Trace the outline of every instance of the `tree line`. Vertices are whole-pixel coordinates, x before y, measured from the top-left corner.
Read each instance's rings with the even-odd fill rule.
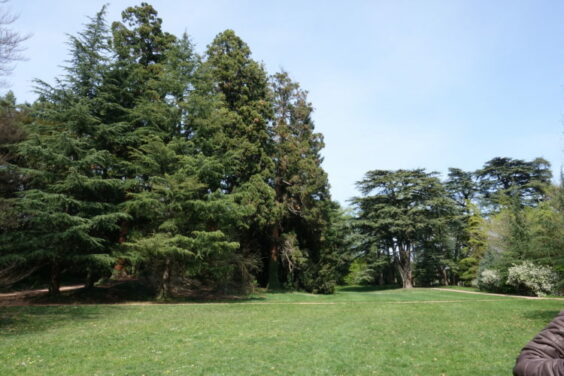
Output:
[[[499,157],[486,162],[483,168],[472,172],[450,167],[446,181],[440,181],[437,173],[427,172],[423,169],[390,171],[382,170],[369,171],[357,184],[362,195],[351,200],[355,210],[353,221],[352,251],[354,260],[348,282],[389,284],[401,282],[403,287],[458,284],[475,285],[485,290],[531,294],[545,294],[564,289],[564,185],[552,185],[550,164],[540,157],[531,161]]]
[[[305,91],[283,71],[268,76],[263,65],[252,58],[249,46],[230,29],[218,34],[200,56],[186,34],[179,37],[164,31],[156,9],[146,3],[123,10],[121,20],[107,24],[105,6],[69,42],[69,55],[64,74],[51,83],[36,80],[37,101],[19,106],[11,93],[1,99],[0,168],[0,279],[5,286],[34,274],[48,279],[50,294],[58,294],[62,278],[82,279],[88,288],[101,279],[117,274],[139,277],[153,288],[158,298],[166,298],[188,287],[218,291],[246,291],[256,285],[272,288],[289,287],[324,293],[333,291],[341,264],[339,253],[344,242],[341,209],[330,197],[327,175],[322,166],[323,136],[315,131],[311,116],[313,109]]]
[[[450,168],[446,180],[427,170],[370,170],[357,185],[361,195],[350,200],[353,208],[346,213],[331,199],[327,175],[322,166],[323,136],[315,130],[307,92],[284,71],[269,75],[262,64],[252,58],[250,47],[230,29],[218,34],[200,55],[186,34],[179,37],[164,31],[156,9],[146,3],[123,10],[120,21],[106,23],[106,6],[88,21],[81,32],[69,38],[69,51],[64,73],[52,83],[36,81],[37,101],[19,105],[11,92],[0,98],[0,287],[32,279],[48,282],[50,294],[58,294],[62,281],[81,281],[89,288],[108,278],[135,278],[148,285],[161,300],[187,291],[246,292],[256,287],[301,289],[321,293],[333,293],[336,284],[400,284],[404,287],[458,284],[475,285],[485,290],[531,294],[552,293],[564,287],[564,187],[552,185],[550,164],[540,157],[531,161],[501,157],[492,159],[476,172]]]

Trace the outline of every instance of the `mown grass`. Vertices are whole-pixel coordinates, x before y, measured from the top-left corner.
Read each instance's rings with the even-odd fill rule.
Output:
[[[564,301],[515,299],[426,289],[404,290],[400,289],[384,290],[348,287],[331,296],[291,293],[259,294],[244,302],[228,303],[192,304],[45,306],[0,308],[0,375],[317,375],[510,375],[516,357],[522,346],[549,322],[564,306]]]
[[[482,291],[476,287],[457,286],[456,285],[454,286],[440,286],[440,288],[447,289],[458,290],[462,291],[477,292],[484,292]]]

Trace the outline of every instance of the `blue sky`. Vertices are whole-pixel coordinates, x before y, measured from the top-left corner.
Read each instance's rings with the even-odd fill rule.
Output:
[[[186,30],[201,53],[217,33],[228,28],[233,29],[250,45],[255,59],[262,61],[271,73],[283,68],[308,91],[315,110],[316,128],[325,135],[324,167],[328,172],[334,198],[342,203],[357,193],[354,184],[370,169],[425,168],[445,173],[451,166],[473,171],[495,156],[530,159],[540,156],[550,161],[556,176],[563,163],[564,132],[564,2],[535,0],[361,1],[259,1],[212,1],[149,1],[159,11],[165,30],[179,35]],[[33,35],[25,44],[27,61],[19,62],[9,80],[19,101],[33,101],[32,78],[50,81],[59,74],[66,55],[66,34],[75,34],[104,3],[109,3],[108,21],[117,20],[125,7],[139,3],[134,1],[64,0],[10,0],[9,9],[21,16],[12,28]]]

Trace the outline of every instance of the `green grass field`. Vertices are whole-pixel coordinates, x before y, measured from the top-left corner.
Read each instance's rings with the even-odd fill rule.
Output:
[[[285,293],[258,295],[248,300],[234,303],[4,307],[0,308],[0,375],[357,375],[510,375],[516,357],[521,348],[564,307],[564,300],[530,300],[425,289],[401,290],[374,290],[367,288],[346,288],[331,296],[320,296],[301,293]]]

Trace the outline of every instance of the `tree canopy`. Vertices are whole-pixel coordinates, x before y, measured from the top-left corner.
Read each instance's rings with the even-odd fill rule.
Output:
[[[70,51],[64,73],[53,84],[37,81],[38,100],[27,109],[18,109],[13,98],[7,95],[1,111],[8,125],[1,134],[2,171],[2,204],[17,214],[9,225],[6,217],[0,224],[0,264],[6,271],[27,267],[38,269],[38,275],[48,275],[50,292],[58,293],[61,279],[81,277],[88,286],[119,271],[147,282],[161,299],[195,285],[218,291],[245,291],[257,284],[276,288],[284,286],[331,293],[337,279],[332,262],[339,257],[336,246],[342,239],[333,232],[340,218],[328,191],[327,176],[321,166],[322,136],[314,131],[311,106],[304,91],[283,72],[270,78],[263,65],[252,58],[250,47],[230,29],[218,34],[201,57],[196,53],[187,35],[178,37],[164,30],[164,23],[153,6],[143,3],[123,10],[121,20],[108,25],[104,6],[76,36],[70,36]]]

